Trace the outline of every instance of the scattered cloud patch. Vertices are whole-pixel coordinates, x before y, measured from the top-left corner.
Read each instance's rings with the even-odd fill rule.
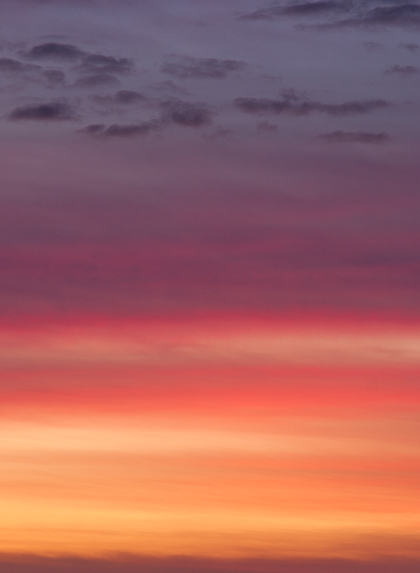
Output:
[[[151,121],[145,122],[138,124],[128,124],[124,125],[114,124],[109,126],[101,135],[107,136],[114,137],[130,137],[140,135],[147,135],[148,133],[157,129],[160,127],[160,123],[156,119]]]
[[[370,52],[375,51],[384,47],[383,44],[377,42],[371,41],[367,41],[362,44],[366,50],[366,51]]]
[[[242,61],[226,59],[184,57],[170,56],[161,68],[161,72],[169,74],[180,79],[196,79],[203,78],[222,79],[226,78],[229,73],[243,70],[248,65]]]
[[[115,94],[114,99],[115,102],[121,104],[126,104],[137,103],[146,99],[145,96],[138,92],[129,90],[120,90]]]
[[[91,124],[77,131],[81,132],[79,133],[84,133],[90,135],[96,135],[104,131],[106,126],[103,124]]]
[[[407,50],[411,52],[415,52],[420,49],[420,45],[416,43],[405,43],[399,44],[399,48],[400,47]]]
[[[107,56],[100,54],[86,54],[82,59],[81,63],[78,69],[86,73],[90,73],[95,74],[95,73],[106,74],[126,74],[132,71],[134,64],[132,60],[127,58],[118,58],[111,56]]]
[[[410,65],[404,66],[399,65],[395,65],[385,70],[384,74],[387,75],[396,75],[405,78],[419,73],[419,68],[415,66]]]
[[[383,99],[353,101],[336,104],[327,104],[306,99],[300,94],[292,89],[283,93],[283,99],[251,98],[242,97],[234,99],[234,105],[242,111],[246,113],[257,115],[278,115],[283,114],[295,116],[305,116],[315,112],[322,113],[333,116],[347,116],[367,113],[382,108],[388,107],[390,104]]]
[[[168,121],[178,125],[189,127],[200,127],[211,124],[213,112],[202,105],[175,100],[174,101],[164,102],[161,105],[163,113],[162,118],[164,121]]]
[[[357,143],[378,144],[382,144],[389,140],[389,133],[352,132],[348,132],[339,130],[332,132],[319,135],[318,138],[323,140],[329,143]]]
[[[103,86],[115,85],[120,83],[118,79],[113,76],[109,74],[102,73],[94,74],[93,75],[83,76],[77,79],[75,83],[75,87],[84,88],[89,88]]]
[[[24,71],[25,67],[20,61],[14,59],[8,58],[0,58],[0,72],[13,73],[19,73],[23,71]]]
[[[67,61],[74,61],[83,57],[85,53],[74,45],[52,42],[36,45],[27,52],[22,53],[23,56],[29,59],[39,60],[48,59]]]
[[[42,72],[44,76],[51,85],[64,85],[65,81],[65,74],[63,71],[59,70],[46,70]]]
[[[145,135],[160,128],[161,122],[157,120],[151,120],[145,122],[133,124],[113,124],[107,127],[103,124],[91,124],[82,129],[78,130],[80,132],[89,135],[105,137],[132,137],[141,135]]]
[[[48,121],[58,121],[73,120],[76,116],[74,110],[69,104],[62,102],[51,102],[49,103],[23,106],[15,108],[9,115],[9,120],[25,120]]]

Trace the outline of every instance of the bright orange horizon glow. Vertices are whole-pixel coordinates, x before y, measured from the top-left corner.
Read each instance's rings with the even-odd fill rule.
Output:
[[[192,321],[108,321],[106,328],[95,320],[63,324],[45,323],[41,330],[26,326],[3,328],[0,439],[2,450],[0,552],[51,555],[103,556],[112,553],[164,556],[175,555],[233,557],[375,558],[383,555],[420,558],[420,506],[417,473],[420,454],[419,331],[411,324],[317,323],[263,320],[210,321],[203,318]]]

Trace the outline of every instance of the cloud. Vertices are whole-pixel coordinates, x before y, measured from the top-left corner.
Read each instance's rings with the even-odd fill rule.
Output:
[[[27,52],[21,54],[29,59],[49,59],[67,61],[73,61],[81,58],[85,53],[75,46],[70,44],[64,44],[52,42],[48,43],[42,44],[33,47]]]
[[[105,104],[112,104],[129,105],[135,103],[143,102],[148,99],[142,94],[138,92],[129,90],[119,90],[115,95],[99,96],[100,95],[93,96],[94,101],[98,103]]]
[[[403,44],[399,44],[399,47],[403,48],[409,51],[414,52],[420,49],[420,48],[419,44],[413,43],[405,43],[407,44],[401,43]]]
[[[82,59],[82,61],[78,69],[84,72],[89,73],[119,74],[126,74],[133,70],[134,64],[132,60],[127,58],[117,58],[100,54],[87,54]]]
[[[392,27],[415,28],[420,27],[420,5],[412,3],[406,3],[383,7],[381,6],[369,9],[363,9],[359,12],[356,12],[354,16],[348,19],[340,20],[318,26],[320,28],[333,28],[356,27],[364,28],[381,27]]]
[[[180,125],[188,127],[200,127],[211,123],[213,112],[200,104],[195,104],[188,102],[173,100],[175,101],[163,102],[161,105],[163,112],[162,119]]]
[[[118,79],[113,76],[109,74],[103,73],[96,74],[85,76],[78,78],[75,83],[75,87],[86,88],[96,87],[100,86],[109,85],[115,85],[120,83]]]
[[[98,135],[106,137],[131,137],[141,135],[146,135],[150,132],[159,129],[162,123],[154,119],[146,122],[135,124],[127,124],[123,125],[117,124],[113,124],[106,128],[103,124],[91,124],[78,131],[90,135]]]
[[[268,20],[286,16],[314,16],[331,13],[346,11],[350,8],[348,2],[337,2],[333,0],[327,0],[325,1],[305,2],[297,4],[293,4],[286,6],[278,5],[260,9],[244,15],[239,18],[242,20]]]
[[[0,72],[17,73],[24,71],[25,67],[20,61],[8,58],[0,58]]]
[[[269,20],[286,17],[329,17],[325,23],[303,27],[323,29],[346,27],[386,27],[390,26],[412,28],[420,27],[420,5],[414,2],[400,3],[396,2],[389,6],[378,6],[371,8],[368,3],[362,3],[350,0],[341,2],[332,0],[305,2],[297,4],[277,5],[257,10],[240,16],[239,20]],[[337,14],[348,12],[350,17],[343,19],[336,19]]]
[[[104,131],[106,126],[103,124],[91,124],[79,130],[78,131],[78,132],[83,133],[90,135],[96,135]]]
[[[203,78],[222,79],[226,78],[229,73],[242,70],[248,65],[242,61],[226,59],[206,58],[208,59],[201,58],[172,56],[161,66],[161,71],[181,79],[196,79]]]
[[[366,113],[382,108],[388,107],[390,104],[382,99],[355,101],[346,102],[339,104],[329,104],[303,99],[302,95],[292,90],[288,90],[283,93],[283,99],[278,100],[263,98],[245,98],[243,97],[234,99],[234,105],[242,111],[246,113],[258,115],[276,115],[285,114],[295,116],[303,116],[316,112],[334,116],[344,116],[361,114]]]
[[[318,136],[318,138],[330,143],[359,143],[376,144],[380,144],[384,143],[389,140],[389,134],[385,133],[356,132],[347,132],[339,130],[334,132],[322,134]]]
[[[27,120],[50,121],[56,121],[73,120],[76,116],[74,111],[69,104],[61,102],[52,102],[48,103],[23,106],[15,108],[9,115],[9,120]]]
[[[385,70],[384,74],[387,75],[397,75],[401,77],[406,77],[411,76],[414,74],[418,74],[420,70],[419,69],[418,67],[410,65],[404,66],[399,65],[395,65]]]
[[[44,70],[43,74],[50,84],[57,85],[63,85],[65,82],[65,74],[63,71],[59,70]]]
[[[367,41],[362,44],[365,48],[369,52],[377,50],[384,47],[383,44],[376,42],[371,41]]]

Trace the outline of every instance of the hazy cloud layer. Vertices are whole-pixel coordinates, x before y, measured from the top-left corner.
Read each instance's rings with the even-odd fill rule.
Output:
[[[49,121],[56,121],[73,120],[76,116],[74,109],[69,104],[62,102],[52,102],[48,103],[23,106],[15,108],[9,115],[9,120],[26,120]]]
[[[318,138],[330,143],[357,143],[378,144],[382,144],[389,140],[389,134],[385,133],[356,132],[348,132],[339,130],[332,132],[319,135]]]
[[[229,73],[243,70],[246,66],[245,62],[227,59],[185,57],[170,56],[161,68],[162,72],[172,75],[180,79],[205,78],[221,79],[226,78]]]

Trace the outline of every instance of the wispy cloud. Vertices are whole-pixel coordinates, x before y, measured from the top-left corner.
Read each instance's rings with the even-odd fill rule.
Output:
[[[186,56],[169,56],[161,68],[162,72],[169,74],[180,79],[196,79],[201,78],[224,79],[230,73],[243,70],[247,64],[242,61],[227,59],[205,58],[198,58]]]
[[[243,112],[258,115],[278,115],[283,114],[295,116],[303,116],[315,113],[322,113],[333,116],[347,116],[368,113],[375,110],[389,107],[390,103],[382,99],[362,100],[357,100],[345,102],[337,104],[328,104],[307,99],[293,91],[288,90],[283,93],[283,99],[251,98],[242,97],[234,99],[234,105]]]
[[[419,73],[420,69],[416,66],[409,65],[403,66],[399,65],[395,65],[385,70],[384,74],[387,75],[396,75],[405,78]]]
[[[330,143],[357,143],[378,144],[382,144],[388,141],[390,137],[388,133],[355,132],[348,132],[339,130],[329,133],[320,134],[318,138]]]

